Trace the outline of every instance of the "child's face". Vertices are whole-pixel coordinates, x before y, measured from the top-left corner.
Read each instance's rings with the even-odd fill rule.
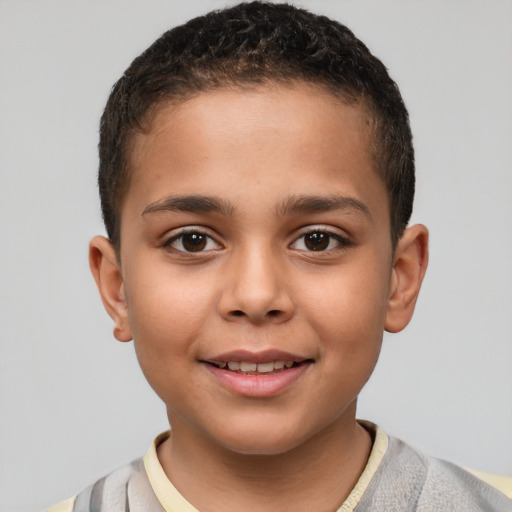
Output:
[[[120,302],[127,301],[116,317],[118,339],[133,337],[139,362],[150,384],[166,404],[175,436],[191,433],[240,453],[281,453],[354,419],[356,398],[377,361],[387,317],[394,272],[386,188],[373,169],[367,118],[361,107],[344,105],[319,88],[266,86],[249,92],[221,90],[202,94],[179,105],[162,107],[148,133],[136,135],[131,158],[133,178],[122,209]],[[293,367],[281,369],[284,361],[294,362]],[[230,371],[241,362],[243,372]]]

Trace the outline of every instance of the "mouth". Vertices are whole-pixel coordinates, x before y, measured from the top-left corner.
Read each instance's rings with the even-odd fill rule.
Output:
[[[228,391],[237,395],[255,398],[271,397],[281,394],[301,380],[315,361],[314,359],[308,359],[295,355],[277,350],[270,350],[257,353],[242,350],[218,355],[210,359],[203,360],[202,362],[216,381]]]
[[[309,370],[316,360],[305,356],[274,349],[264,350],[257,352],[241,349],[220,354],[216,354],[201,361],[210,374],[223,388],[236,395],[257,398],[271,397],[282,394],[302,380],[305,374],[309,374]]]
[[[312,360],[302,360],[298,361],[292,360],[276,360],[264,362],[242,361],[231,361],[206,361],[206,363],[219,369],[238,374],[247,375],[271,375],[283,372],[290,369],[295,368],[308,362],[312,362]]]

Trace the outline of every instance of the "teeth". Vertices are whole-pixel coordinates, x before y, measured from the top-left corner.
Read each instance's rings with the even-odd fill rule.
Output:
[[[244,372],[255,371],[256,371],[258,365],[255,363],[241,362],[240,365],[240,370]]]
[[[294,361],[273,361],[266,363],[257,363],[242,361],[234,361],[224,362],[225,361],[217,363],[217,366],[222,369],[227,368],[232,371],[252,372],[263,373],[269,373],[275,370],[281,370],[285,368],[290,368],[294,365]]]
[[[268,362],[270,363],[259,363],[257,366],[257,371],[262,373],[266,373],[270,372],[274,370],[274,363],[272,362]]]

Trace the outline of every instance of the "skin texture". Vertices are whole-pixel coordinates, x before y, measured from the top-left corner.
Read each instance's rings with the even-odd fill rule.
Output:
[[[106,308],[114,320],[114,334],[119,341],[134,339],[137,356],[146,378],[166,405],[173,436],[158,449],[165,472],[182,494],[199,510],[335,510],[347,496],[365,466],[371,444],[369,436],[355,421],[357,395],[372,373],[380,351],[383,330],[399,331],[409,323],[427,263],[427,229],[420,225],[407,229],[394,252],[391,244],[388,199],[384,185],[373,169],[369,125],[363,107],[345,105],[322,89],[304,85],[285,88],[271,84],[249,91],[225,90],[203,93],[183,103],[163,106],[152,121],[149,133],[135,135],[131,160],[133,178],[122,208],[120,264],[110,243],[100,236],[91,241],[90,264]],[[281,359],[268,351],[284,351],[290,359],[306,361],[286,385],[270,393],[258,385],[229,387],[208,362],[230,359]],[[191,231],[203,237],[200,251],[190,253]],[[313,236],[323,236],[326,245],[311,251]]]

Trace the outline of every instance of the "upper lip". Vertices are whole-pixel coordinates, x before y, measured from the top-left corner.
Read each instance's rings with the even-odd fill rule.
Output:
[[[268,363],[274,361],[291,361],[299,363],[309,358],[275,349],[269,349],[271,350],[258,351],[258,352],[246,350],[237,350],[223,353],[207,359],[204,361],[211,362],[218,362],[241,361],[253,363]]]

